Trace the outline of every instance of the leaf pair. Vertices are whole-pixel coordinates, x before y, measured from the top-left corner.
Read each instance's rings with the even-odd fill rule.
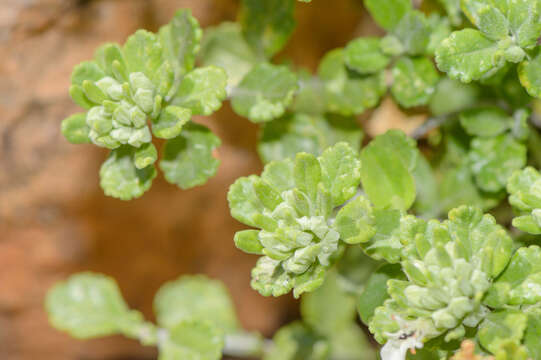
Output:
[[[238,321],[228,292],[220,282],[208,279],[203,276],[187,276],[168,283],[161,288],[155,296],[154,307],[159,327],[144,321],[140,313],[128,308],[114,280],[103,275],[88,272],[74,275],[64,282],[58,283],[48,292],[46,300],[46,308],[51,324],[58,329],[69,333],[76,338],[85,339],[120,334],[139,340],[145,345],[154,345],[159,347],[159,360],[191,359],[196,360],[216,360],[221,358],[225,334],[233,334],[239,330]]]
[[[519,64],[518,71],[520,82],[532,97],[541,97],[541,84],[538,73],[535,69],[539,66],[541,59],[538,54],[537,41],[541,32],[541,2],[537,0],[522,0],[518,1],[498,0],[462,0],[461,5],[463,12],[477,29],[466,29],[453,32],[450,37],[444,40],[436,53],[436,61],[440,70],[448,73],[450,77],[466,82],[485,79],[489,78],[502,70],[507,62]]]

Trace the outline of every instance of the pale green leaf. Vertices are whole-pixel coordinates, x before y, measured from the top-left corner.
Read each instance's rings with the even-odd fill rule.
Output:
[[[237,88],[233,91],[231,103],[233,108],[239,115],[247,117],[253,122],[265,122],[281,116],[292,101],[298,86],[296,76],[285,66],[277,66],[266,63],[262,63],[253,68],[243,79],[239,84]]]
[[[71,116],[62,121],[61,130],[63,135],[70,143],[77,144],[91,143],[89,136],[90,129],[86,122],[86,113],[79,113]]]
[[[194,320],[192,321],[188,320],[180,323],[170,330],[167,338],[159,344],[159,355],[158,360],[219,360],[222,355],[222,350],[224,345],[223,334],[214,326],[209,323]]]
[[[155,167],[151,165],[139,170],[135,165],[135,148],[128,146],[123,146],[112,151],[108,158],[102,165],[100,171],[100,184],[106,195],[114,197],[123,200],[129,200],[142,196],[150,187],[157,174]]]
[[[484,191],[495,192],[504,189],[508,180],[515,170],[523,168],[526,164],[526,158],[527,150],[525,145],[513,138],[512,134],[503,134],[495,137],[483,138],[474,138],[471,143],[471,150],[468,156],[477,185]]]
[[[414,203],[416,192],[414,179],[411,173],[415,166],[417,153],[415,147],[415,143],[400,131],[392,130],[384,134],[377,137],[367,146],[361,151],[361,180],[365,191],[369,198],[376,208],[380,209],[390,207],[403,210],[407,210]]]
[[[435,91],[431,98],[429,103],[430,111],[436,116],[454,113],[467,109],[477,104],[481,91],[478,85],[473,83],[465,84],[457,80],[446,77],[443,77],[438,83],[435,88]]]
[[[191,14],[190,10],[178,10],[169,24],[161,28],[159,32],[159,40],[163,49],[164,58],[169,62],[174,72],[177,83],[181,76],[193,69],[195,61],[196,54],[199,50],[202,35],[202,31],[197,20]]]
[[[232,300],[226,288],[220,281],[210,279],[202,275],[184,276],[164,284],[157,293],[154,299],[154,310],[156,314],[158,324],[163,327],[170,329],[174,328],[178,324],[187,321],[201,322],[202,321],[211,323],[225,333],[232,333],[238,330],[239,326]]]
[[[359,149],[361,140],[363,135],[359,126],[354,118],[344,117],[337,115],[330,115],[322,116],[296,113],[287,115],[283,117],[264,124],[258,146],[258,150],[263,162],[267,163],[273,160],[280,160],[286,158],[293,158],[296,153],[303,152],[319,155],[328,147],[342,141],[347,142],[354,149]]]
[[[154,164],[158,157],[157,150],[152,143],[147,143],[138,148],[137,148],[134,155],[134,159],[135,165],[137,169],[143,169],[150,165]]]
[[[439,76],[432,62],[427,58],[414,58],[402,57],[397,61],[392,69],[393,81],[391,88],[391,92],[393,96],[399,104],[405,107],[409,107],[425,105],[429,102],[431,97],[434,92],[439,79]]]
[[[215,27],[206,28],[201,45],[201,50],[199,54],[199,58],[204,66],[208,66],[212,65],[223,68],[227,73],[229,85],[236,86],[257,62],[257,58],[242,35],[241,29],[239,23],[228,22],[224,22]]]
[[[502,13],[499,8],[493,5],[491,1],[481,0],[462,0],[462,8],[465,14],[472,23],[487,37],[493,40],[500,40],[506,38],[509,33],[509,24],[505,13]]]
[[[338,283],[338,275],[333,271],[328,273],[322,286],[316,290],[302,296],[301,301],[300,309],[303,321],[320,334],[325,335],[329,337],[343,329],[355,324],[356,310],[355,298],[351,295],[344,292]]]
[[[522,85],[526,90],[530,96],[537,98],[541,98],[541,73],[539,70],[541,67],[541,52],[538,47],[537,54],[530,60],[526,60],[521,63],[518,68],[518,72],[520,81]]]
[[[353,76],[345,67],[343,49],[335,49],[325,55],[318,68],[318,74],[324,84],[326,99],[327,110],[334,113],[338,113],[347,116],[363,113],[366,109],[375,107],[386,90],[386,86],[384,80],[383,72],[369,76]]]
[[[223,100],[226,98],[227,75],[223,69],[213,66],[209,66],[196,69],[190,72],[183,77],[180,87],[171,102],[171,104],[190,109],[194,115],[209,115],[220,108]]]
[[[346,47],[344,53],[344,62],[349,68],[361,74],[370,74],[378,72],[386,68],[390,61],[390,58],[385,55],[381,50],[379,38],[369,37],[361,37],[350,42]]]
[[[438,67],[441,71],[446,72],[452,78],[461,80],[463,82],[470,82],[473,80],[478,80],[484,77],[488,77],[493,74],[505,64],[504,51],[498,47],[497,43],[487,38],[479,31],[472,29],[464,29],[464,30],[453,32],[450,37],[444,40],[436,52],[436,60]]]
[[[152,132],[157,138],[170,139],[177,137],[181,132],[183,128],[190,120],[192,113],[190,109],[188,109],[176,106],[167,106],[161,113],[159,117],[152,122]]]
[[[478,108],[466,111],[460,114],[460,122],[462,126],[468,134],[473,136],[490,137],[498,135],[506,131],[512,125],[513,119],[504,111],[498,107],[484,107],[482,108]]]
[[[239,17],[244,36],[257,55],[261,58],[270,58],[283,48],[295,28],[294,10],[295,4],[295,0],[243,0]]]
[[[46,295],[45,306],[51,324],[57,329],[68,332],[73,337],[85,339],[122,333],[128,327],[136,326],[142,322],[142,317],[138,312],[130,310],[124,300],[117,285],[113,279],[103,275],[87,272],[71,276],[68,280],[56,284]]]
[[[480,342],[483,347],[495,354],[499,351],[501,346],[505,343],[512,342],[518,345],[521,343],[527,323],[527,317],[524,313],[514,310],[506,310],[489,314],[485,320],[480,324],[478,336]]]
[[[364,0],[364,4],[376,22],[383,28],[387,30],[392,30],[399,22],[407,12],[411,11],[412,7],[411,0],[390,0],[386,1],[370,0]]]
[[[337,213],[334,225],[337,230],[340,234],[342,240],[349,244],[356,244],[366,242],[376,234],[375,221],[371,204],[364,196],[360,195],[350,201]]]
[[[162,170],[167,181],[178,186],[183,189],[187,189],[196,186],[204,184],[210,177],[214,176],[218,168],[219,162],[213,155],[214,150],[220,145],[220,140],[208,128],[190,122],[185,125],[180,135],[167,141],[164,146],[162,159],[160,162],[160,169]]]
[[[419,11],[408,11],[395,27],[392,32],[402,45],[404,52],[410,55],[421,55],[425,53],[429,44],[431,28],[429,23],[425,15]]]
[[[273,337],[273,345],[263,358],[263,360],[324,360],[328,359],[329,351],[329,344],[324,338],[316,334],[300,322],[293,322],[280,329]]]

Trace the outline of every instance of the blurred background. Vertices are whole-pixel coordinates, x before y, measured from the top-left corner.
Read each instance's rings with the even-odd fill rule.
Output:
[[[279,298],[264,298],[250,288],[250,270],[257,259],[235,249],[232,235],[243,226],[230,217],[226,197],[228,187],[237,177],[259,172],[262,166],[256,154],[257,126],[233,114],[227,102],[213,117],[194,119],[210,127],[223,141],[218,153],[222,163],[217,175],[203,186],[185,192],[165,182],[160,174],[149,191],[141,199],[125,202],[106,197],[99,186],[98,170],[107,153],[92,145],[71,145],[60,135],[60,123],[67,116],[78,111],[68,95],[72,66],[92,57],[95,49],[103,42],[124,42],[127,36],[140,28],[155,31],[170,19],[177,8],[189,8],[204,27],[235,19],[238,6],[237,0],[0,0],[0,359],[5,360],[95,360],[123,360],[156,359],[156,351],[120,337],[88,341],[75,340],[49,327],[43,307],[44,294],[52,284],[77,271],[90,270],[107,274],[116,279],[129,305],[144,312],[148,319],[152,319],[152,299],[160,285],[183,274],[203,273],[224,281],[232,294],[242,323],[247,329],[260,331],[269,337],[279,326],[297,317],[297,306],[290,295]],[[296,14],[298,25],[289,45],[279,56],[314,71],[323,54],[361,34],[377,34],[378,30],[364,11],[359,0],[319,0],[309,5],[298,3]],[[385,100],[383,106],[363,120],[367,132],[372,135],[390,127],[415,128],[422,119],[416,116],[403,123],[406,115],[399,112],[393,104]]]

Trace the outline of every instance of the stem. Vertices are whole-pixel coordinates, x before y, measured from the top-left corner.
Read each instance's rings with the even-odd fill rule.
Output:
[[[253,333],[243,332],[241,333],[229,334],[225,336],[225,345],[222,354],[233,357],[262,357],[269,349],[273,341],[265,339],[258,333]]]

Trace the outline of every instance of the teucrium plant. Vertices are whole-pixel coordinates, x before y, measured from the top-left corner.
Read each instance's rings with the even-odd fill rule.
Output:
[[[539,133],[541,86],[541,0],[364,0],[363,5],[386,35],[357,37],[325,54],[313,73],[284,60],[281,52],[295,29],[295,0],[242,0],[237,22],[226,22],[201,30],[189,12],[182,10],[155,34],[140,29],[122,45],[106,44],[97,50],[94,60],[81,63],[73,72],[70,95],[86,112],[68,117],[62,124],[62,132],[71,143],[90,143],[112,150],[99,172],[105,194],[126,200],[142,196],[157,175],[155,139],[165,139],[159,165],[166,180],[184,189],[205,183],[216,171],[218,163],[212,153],[221,142],[210,130],[191,121],[192,115],[211,115],[227,97],[234,112],[261,126],[257,149],[264,166],[262,173],[239,178],[231,185],[227,196],[232,216],[250,228],[236,232],[233,241],[240,250],[258,256],[250,286],[264,296],[300,296],[300,319],[284,325],[270,340],[242,328],[223,283],[200,276],[186,276],[165,284],[155,296],[156,325],[143,320],[142,314],[128,307],[113,279],[93,273],[76,274],[51,289],[45,303],[52,326],[83,339],[120,334],[158,347],[161,360],[214,360],[224,356],[285,360],[374,360],[377,355],[356,319],[356,312],[380,346],[381,360],[427,359],[432,360],[541,360],[541,173],[541,137]],[[412,131],[361,129],[360,125],[387,96],[405,113],[426,116],[426,121]]]
[[[168,25],[164,26],[155,34],[141,29],[129,37],[124,45],[106,44],[98,49],[94,60],[81,63],[73,70],[70,94],[74,102],[89,111],[66,118],[62,124],[62,132],[71,143],[90,143],[113,150],[100,171],[101,185],[107,195],[126,200],[138,197],[148,190],[156,173],[154,165],[158,157],[157,151],[152,142],[153,137],[167,139],[164,148],[167,158],[160,162],[160,167],[164,171],[166,179],[182,188],[188,188],[202,184],[216,172],[218,162],[212,158],[212,150],[221,143],[213,134],[199,125],[190,122],[192,115],[209,115],[219,108],[226,95],[227,75],[221,68],[211,66],[194,69],[195,59],[202,33],[197,22],[188,11],[179,11]]]

